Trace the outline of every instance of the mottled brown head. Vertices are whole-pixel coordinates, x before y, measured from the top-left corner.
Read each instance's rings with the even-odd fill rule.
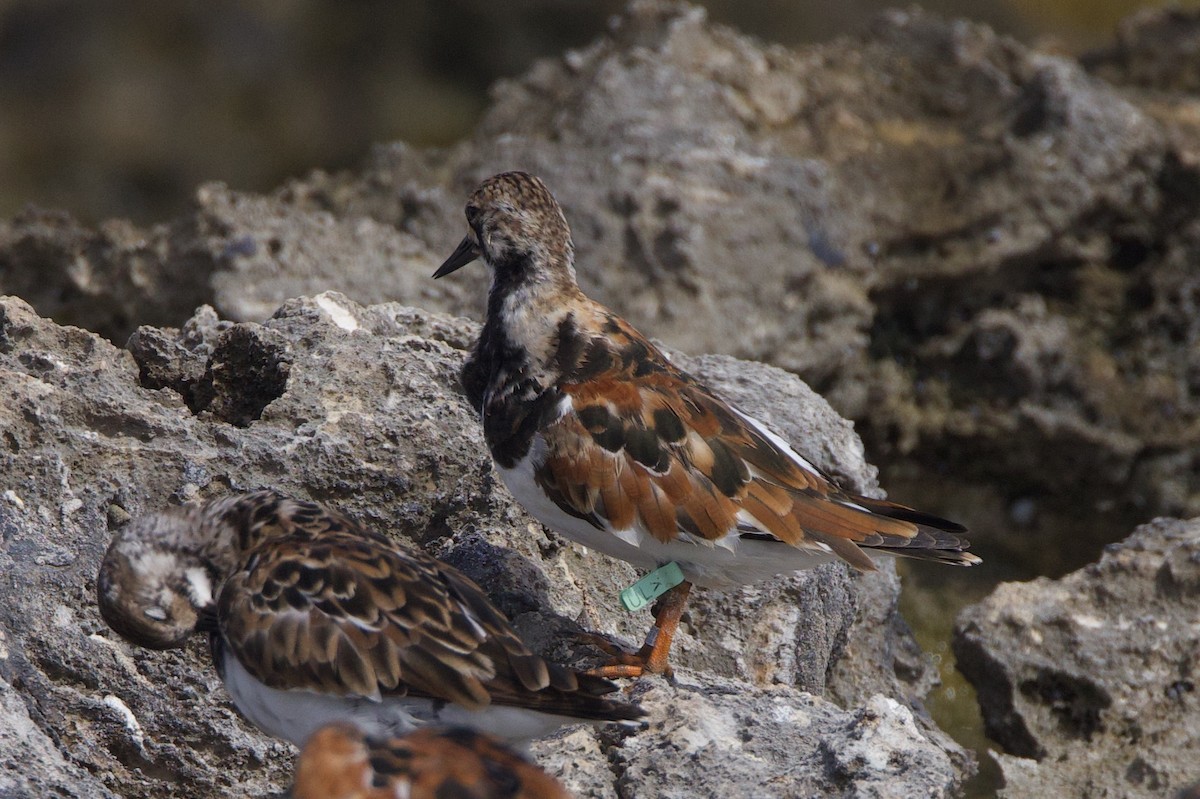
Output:
[[[481,256],[493,272],[493,283],[523,282],[529,279],[547,279],[557,275],[566,275],[574,282],[574,252],[570,230],[560,206],[543,182],[531,174],[514,171],[498,174],[484,181],[471,196],[465,208],[469,231],[457,249],[433,275],[438,278],[448,275]]]
[[[115,536],[102,562],[98,576],[98,605],[101,615],[111,628],[134,644],[153,649],[165,649],[183,646],[196,629],[203,610],[212,605],[214,588],[210,568],[199,555],[180,548],[178,542],[186,539],[195,524],[195,513],[183,508],[134,519]]]

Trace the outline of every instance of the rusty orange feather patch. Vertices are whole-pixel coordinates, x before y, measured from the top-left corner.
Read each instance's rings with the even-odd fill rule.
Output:
[[[554,779],[506,745],[489,736],[465,728],[423,729],[400,737],[378,738],[367,735],[350,723],[337,723],[320,728],[305,744],[298,759],[292,793],[295,799],[422,799],[571,799],[565,789]]]
[[[666,359],[657,348],[623,321],[592,306],[581,304],[573,311],[578,330],[606,328],[588,344],[589,351],[605,348],[607,369],[574,383],[568,371],[558,388],[570,401],[570,409],[536,433],[545,445],[545,456],[535,468],[534,479],[564,512],[619,531],[637,526],[661,542],[671,542],[684,533],[712,542],[744,530],[747,515],[760,529],[755,531],[796,547],[833,552],[859,569],[874,568],[859,546],[896,550],[921,557],[921,546],[940,542],[949,549],[966,547],[952,534],[962,529],[955,524],[890,503],[845,492],[824,475],[781,449],[736,411]],[[943,550],[937,558],[953,557]],[[919,545],[904,552],[910,542]]]

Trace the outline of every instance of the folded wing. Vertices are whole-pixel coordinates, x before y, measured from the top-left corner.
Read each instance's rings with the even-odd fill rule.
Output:
[[[229,647],[251,674],[269,686],[371,698],[410,695],[440,699],[474,710],[494,702],[589,719],[635,718],[641,715],[635,707],[602,698],[616,686],[546,661],[529,650],[477,586],[458,571],[418,551],[398,551],[339,517],[331,528],[328,517],[311,522],[324,529],[316,540],[302,535],[269,542],[250,554],[243,567],[223,586],[218,605],[218,619]]]
[[[884,549],[894,554],[969,565],[979,560],[966,551],[965,527],[895,503],[863,497],[844,490],[757,422],[726,404],[689,375],[671,366],[663,355],[627,325],[616,319],[620,332],[609,337],[622,345],[603,354],[603,370],[583,359],[558,387],[570,400],[570,408],[542,432],[544,458],[535,465],[535,479],[561,509],[602,529],[625,530],[636,527],[666,543],[684,535],[716,545],[728,544],[728,536],[750,537],[836,555],[862,570],[875,568],[862,548]]]

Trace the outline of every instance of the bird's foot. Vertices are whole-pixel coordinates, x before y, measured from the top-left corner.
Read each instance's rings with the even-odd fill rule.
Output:
[[[635,678],[647,673],[664,675],[668,678],[672,676],[672,670],[667,660],[669,647],[655,647],[659,632],[656,626],[648,634],[646,643],[636,652],[628,652],[606,637],[594,634],[581,634],[580,639],[608,655],[608,661],[587,671],[589,675],[610,679]]]

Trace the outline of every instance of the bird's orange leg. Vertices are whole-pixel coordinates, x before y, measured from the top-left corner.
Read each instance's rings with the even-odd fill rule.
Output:
[[[690,592],[691,583],[685,580],[668,591],[656,603],[653,609],[655,624],[648,633],[644,644],[636,653],[630,654],[619,653],[611,663],[589,670],[588,674],[609,678],[639,677],[644,673],[654,673],[670,676],[671,670],[668,662],[671,645]]]

